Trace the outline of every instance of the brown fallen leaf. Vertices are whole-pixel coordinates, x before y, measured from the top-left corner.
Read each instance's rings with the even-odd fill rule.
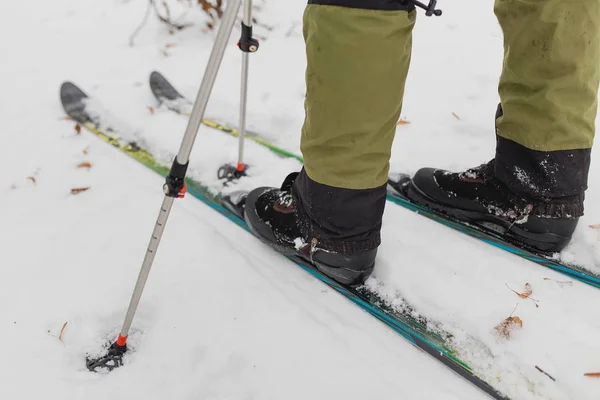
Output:
[[[79,134],[81,133],[81,126],[80,124],[76,124],[74,128],[78,135]]]
[[[68,321],[66,321],[62,326],[58,339],[61,341],[62,341],[62,337],[66,327],[68,323]]]
[[[82,152],[83,152],[84,155],[87,155],[89,152],[89,146],[88,146],[84,148]]]
[[[600,224],[592,224],[594,225],[590,225],[588,226],[592,229],[600,230]]]
[[[506,339],[510,339],[512,332],[516,329],[522,328],[523,324],[522,320],[516,316],[510,316],[494,328],[499,336]]]
[[[452,114],[457,120],[461,120],[461,119],[456,113],[452,112]]]
[[[36,184],[37,182],[35,178],[36,177],[30,176],[29,176],[26,178],[34,183],[32,184]]]
[[[154,115],[155,113],[155,109],[151,106],[149,106],[147,107],[151,114]]]
[[[397,124],[398,126],[403,125],[410,124],[410,122],[408,120],[402,119],[397,122]]]
[[[165,46],[165,48],[170,48],[175,47],[178,45],[175,43],[166,43]]]
[[[520,293],[516,291],[511,288],[506,284],[507,288],[508,288],[520,297],[524,299],[528,298],[532,293],[532,288],[530,284],[526,282],[525,287],[525,291],[522,293]]]
[[[524,299],[528,299],[534,302],[536,308],[539,307],[539,301],[529,296],[532,294],[532,288],[530,284],[526,282],[525,287],[524,293],[520,293],[516,291],[511,288],[506,284],[507,288],[516,294],[520,297]]]
[[[85,168],[90,169],[92,166],[93,165],[89,162],[83,162],[79,164],[78,163],[77,168]]]
[[[166,50],[162,49],[161,50],[161,54],[165,57],[169,57],[170,55]]]
[[[585,373],[584,376],[589,377],[600,378],[600,372],[588,372],[590,373]]]
[[[68,121],[72,121],[72,118],[69,116],[64,116],[59,119],[61,120]]]
[[[79,188],[72,188],[71,190],[71,194],[75,195],[88,190],[91,188],[89,187],[83,187]]]

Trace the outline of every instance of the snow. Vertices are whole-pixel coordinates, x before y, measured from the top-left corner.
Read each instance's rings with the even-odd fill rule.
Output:
[[[4,2],[0,9],[0,86],[1,161],[4,173],[0,177],[0,219],[3,223],[0,258],[0,322],[5,361],[0,369],[0,398],[97,399],[110,397],[150,399],[335,398],[480,399],[480,392],[332,291],[193,198],[176,201],[133,327],[126,367],[105,376],[88,373],[84,365],[85,352],[96,353],[118,333],[162,198],[162,178],[83,131],[79,136],[63,116],[57,93],[62,80],[72,80],[112,114],[123,135],[141,140],[164,162],[171,162],[185,129],[187,119],[158,106],[146,86],[149,72],[159,69],[186,97],[195,98],[215,32],[201,32],[206,20],[200,10],[169,0],[173,16],[196,25],[173,34],[152,16],[130,48],[128,40],[146,10],[144,0],[57,0],[53,2]],[[599,370],[600,291],[451,230],[391,204],[387,204],[376,273],[369,283],[401,306],[405,302],[452,334],[466,359],[513,399],[596,399],[600,381],[582,374]],[[391,163],[393,171],[413,172],[425,165],[457,170],[482,164],[494,154],[493,121],[502,53],[502,37],[489,0],[468,0],[445,5],[442,18],[419,17],[414,37],[414,51],[402,116],[411,123],[399,126]],[[260,51],[251,56],[248,126],[298,154],[303,111],[305,59],[301,31],[303,2],[259,1],[257,36],[262,38]],[[559,256],[600,273],[600,230],[589,227],[600,223],[600,167],[593,163],[585,212],[571,245]],[[217,189],[216,166],[237,160],[236,139],[203,126],[191,156],[190,174]],[[234,46],[240,31],[235,28],[206,115],[236,125],[241,56]],[[253,176],[228,190],[280,184],[288,172],[300,169],[298,161],[278,159],[261,146],[248,142],[245,155]],[[514,312],[524,323],[507,339],[499,338],[494,328]],[[522,292],[527,282],[532,286],[532,298],[522,299],[509,289]],[[74,196],[70,191],[78,187],[91,189]],[[536,365],[555,378],[555,382],[536,369]],[[91,169],[75,167],[89,161]]]

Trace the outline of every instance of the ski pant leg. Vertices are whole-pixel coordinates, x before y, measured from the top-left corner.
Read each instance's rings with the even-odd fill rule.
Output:
[[[301,148],[306,165],[295,183],[293,193],[299,208],[298,214],[305,238],[316,238],[323,248],[348,254],[375,249],[380,243],[379,233],[385,202],[387,177],[392,143],[401,109],[405,83],[410,61],[413,28],[416,14],[414,7],[395,0],[310,0],[304,15],[304,35],[307,53],[305,120],[302,131]]]
[[[499,85],[500,103],[496,117],[497,149],[496,154],[496,176],[515,193],[522,193],[536,197],[554,198],[581,195],[586,190],[592,143],[594,136],[600,74],[600,0],[495,0],[495,11],[504,34],[504,63]]]

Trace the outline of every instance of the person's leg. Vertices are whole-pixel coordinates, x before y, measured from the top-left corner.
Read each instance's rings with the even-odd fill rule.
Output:
[[[307,245],[304,250],[324,273],[343,283],[359,284],[366,279],[373,269],[376,250],[380,243],[381,220],[385,204],[387,176],[392,143],[401,108],[405,82],[409,66],[415,13],[414,6],[387,0],[310,0],[304,15],[304,32],[307,55],[305,117],[301,146],[306,166],[293,183],[291,178],[281,190],[255,190],[249,194],[246,206],[246,218],[253,230],[280,250],[293,248],[294,239],[299,238]]]
[[[539,197],[557,198],[582,194],[586,190],[591,148],[594,136],[600,74],[600,0],[579,0],[575,1],[555,0],[496,0],[495,11],[504,33],[505,43],[505,57],[499,88],[501,103],[496,122],[497,143],[496,160],[496,176],[513,191]]]
[[[416,174],[410,187],[411,198],[459,218],[474,220],[489,220],[491,215],[500,223],[510,227],[516,239],[542,250],[555,251],[562,249],[569,241],[583,210],[584,191],[586,190],[591,148],[594,136],[600,68],[600,0],[496,0],[495,11],[504,33],[504,64],[499,86],[501,102],[496,117],[497,150],[495,160],[482,167],[456,174],[434,169],[423,169]]]

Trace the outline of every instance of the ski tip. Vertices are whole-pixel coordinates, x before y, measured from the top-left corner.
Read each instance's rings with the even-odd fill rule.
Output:
[[[62,82],[60,89],[60,96],[62,104],[70,104],[79,102],[83,99],[88,97],[82,90],[73,83],[69,81]]]
[[[85,101],[88,97],[81,89],[71,82],[65,80],[60,87],[60,99],[65,112],[72,118],[78,122],[85,122],[89,120],[89,118],[85,112]]]
[[[150,77],[149,79],[151,83],[157,81],[161,80],[165,80],[164,76],[159,72],[155,70],[151,72]]]
[[[149,82],[151,91],[158,101],[162,102],[167,101],[173,101],[178,100],[184,98],[173,86],[160,72],[156,71],[152,71],[149,78]]]

